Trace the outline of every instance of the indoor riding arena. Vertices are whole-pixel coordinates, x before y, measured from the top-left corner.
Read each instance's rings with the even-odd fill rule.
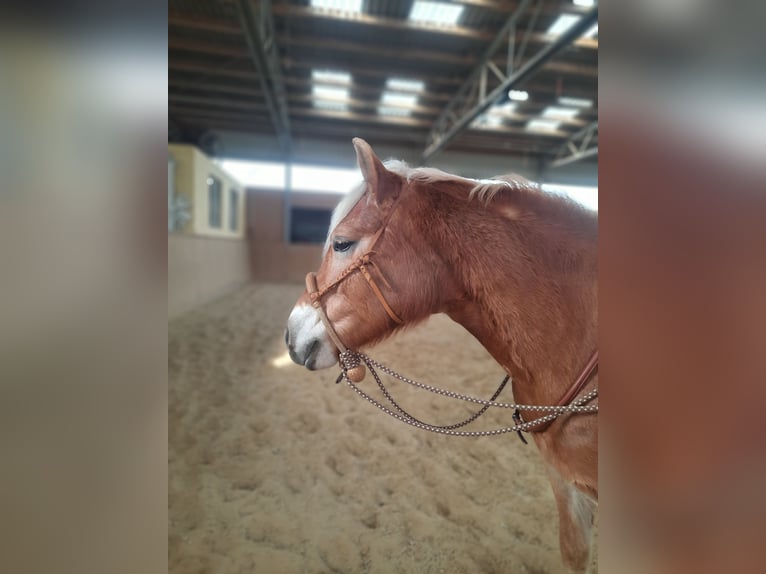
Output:
[[[173,573],[477,573],[550,574],[568,572],[560,551],[559,516],[548,472],[532,433],[507,432],[488,436],[457,436],[420,429],[389,403],[370,371],[359,384],[340,379],[340,366],[312,371],[294,362],[286,344],[287,319],[306,290],[305,277],[339,249],[327,239],[334,207],[363,182],[353,138],[365,139],[380,160],[395,159],[480,181],[508,174],[540,184],[539,193],[568,197],[597,212],[598,106],[598,5],[594,0],[445,1],[397,0],[169,0],[169,132],[168,151],[169,571]],[[467,329],[442,313],[360,351],[408,379],[487,400],[496,392],[507,372]],[[383,385],[401,408],[429,425],[452,425],[477,413],[483,406],[416,388],[377,369]],[[482,431],[514,427],[513,408],[491,408],[460,431]],[[587,571],[597,571],[597,517]],[[354,385],[399,416],[393,418],[353,390]],[[376,284],[387,297],[397,285],[391,277]],[[512,381],[496,400],[513,404]],[[375,260],[378,271],[396,263],[395,258]]]

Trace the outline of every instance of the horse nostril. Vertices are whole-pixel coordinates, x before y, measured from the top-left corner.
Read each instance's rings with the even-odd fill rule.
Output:
[[[285,343],[288,348],[290,347],[290,338],[289,329],[285,329],[285,333],[284,337]]]
[[[305,360],[304,365],[308,367],[309,360],[312,358],[319,344],[319,339],[314,339],[307,351],[305,355]]]

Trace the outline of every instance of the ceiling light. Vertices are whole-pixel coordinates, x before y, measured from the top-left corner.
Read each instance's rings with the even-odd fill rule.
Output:
[[[439,2],[416,0],[413,5],[409,17],[410,20],[434,25],[445,26],[452,26],[456,25],[464,9],[464,6]]]
[[[408,91],[421,92],[424,88],[424,82],[421,80],[414,80],[402,78],[389,78],[386,82],[386,89],[397,91]]]
[[[555,106],[549,106],[544,109],[541,117],[548,118],[552,118],[571,119],[575,117],[581,110],[574,108],[567,108]]]
[[[598,23],[596,23],[590,28],[581,36],[584,38],[593,38],[598,35]]]
[[[348,13],[361,13],[362,0],[311,0],[311,7],[316,8]]]
[[[518,101],[528,101],[529,96],[528,92],[523,90],[513,90],[513,89],[508,92],[508,96],[511,100]]]
[[[558,17],[547,31],[547,34],[557,36],[562,34],[571,28],[575,23],[579,21],[581,17],[573,14],[563,14]]]
[[[527,123],[527,129],[531,131],[555,131],[559,127],[561,122],[549,119],[536,118],[531,120]]]
[[[559,103],[565,106],[573,106],[577,107],[586,108],[591,107],[593,103],[593,100],[583,98],[571,97],[560,97],[558,100]]]
[[[351,76],[348,72],[344,72],[332,70],[312,70],[312,80],[316,83],[326,82],[331,83],[344,83],[346,84],[351,83]]]
[[[587,8],[592,7],[596,4],[595,0],[573,0],[573,4],[577,6]]]

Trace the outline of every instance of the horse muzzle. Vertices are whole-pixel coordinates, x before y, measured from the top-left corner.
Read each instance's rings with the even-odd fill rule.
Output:
[[[337,349],[329,337],[317,311],[310,305],[295,306],[289,317],[285,340],[291,359],[297,364],[304,366],[310,370],[317,370],[331,367],[337,363]]]

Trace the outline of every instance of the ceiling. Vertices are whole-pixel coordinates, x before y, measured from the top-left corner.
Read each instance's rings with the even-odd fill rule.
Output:
[[[597,7],[578,6],[571,0],[527,0],[513,1],[467,0],[446,3],[433,17],[458,14],[456,24],[412,20],[411,13],[427,19],[427,3],[415,7],[415,0],[169,0],[169,106],[170,140],[199,143],[218,131],[236,131],[272,138],[287,158],[295,138],[350,140],[354,135],[409,148],[422,148],[425,161],[444,149],[470,153],[495,153],[538,158],[548,163],[595,162],[597,157],[598,63]],[[570,30],[552,34],[551,27],[561,15],[570,15]],[[528,94],[526,100],[509,100],[509,89]]]

